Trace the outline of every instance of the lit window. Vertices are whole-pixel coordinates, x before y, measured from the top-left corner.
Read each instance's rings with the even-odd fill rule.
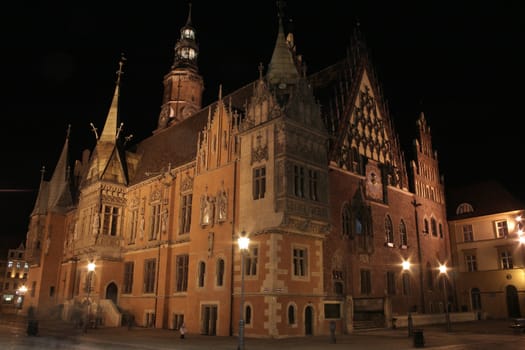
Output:
[[[506,220],[500,220],[502,221],[497,221],[495,222],[497,237],[499,238],[503,237],[507,237],[508,233],[508,229],[507,222]]]
[[[394,247],[394,235],[392,221],[389,215],[388,214],[385,218],[385,236],[386,242],[385,242],[388,247]]]
[[[471,204],[467,203],[462,203],[457,207],[456,212],[457,216],[458,215],[470,213],[474,212],[473,206]]]
[[[192,29],[188,28],[184,28],[182,32],[182,38],[194,40],[192,39],[195,39],[195,33]]]
[[[294,276],[305,277],[307,274],[307,253],[306,249],[297,248],[293,248],[293,272]]]
[[[513,261],[512,254],[508,251],[505,250],[505,251],[500,252],[501,264],[502,269],[512,269],[513,267]]]
[[[253,171],[253,199],[256,199],[255,200],[264,198],[265,194],[266,186],[266,168],[264,167],[260,167],[258,168],[254,168]]]
[[[472,225],[470,224],[464,224],[463,227],[463,238],[464,242],[469,242],[473,241],[473,232]]]
[[[468,272],[472,272],[477,271],[477,268],[476,255],[466,255],[465,257],[466,267]]]

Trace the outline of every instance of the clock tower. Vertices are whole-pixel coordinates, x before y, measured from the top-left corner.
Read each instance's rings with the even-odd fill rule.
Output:
[[[190,2],[188,17],[186,23],[180,30],[180,36],[175,46],[174,62],[169,73],[165,75],[163,82],[164,88],[163,99],[156,132],[175,124],[189,117],[201,109],[202,99],[202,94],[204,87],[202,76],[199,74],[197,62],[199,52],[199,48],[196,39],[196,31],[191,22],[191,4]]]

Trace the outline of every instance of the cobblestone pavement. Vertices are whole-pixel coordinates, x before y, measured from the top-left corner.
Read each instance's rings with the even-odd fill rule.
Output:
[[[516,333],[509,327],[510,320],[483,320],[452,324],[451,332],[447,332],[444,325],[435,325],[422,327],[416,336],[409,337],[406,328],[357,331],[348,335],[336,335],[335,343],[327,336],[314,336],[279,339],[258,339],[246,337],[245,342],[245,350],[277,349],[298,350],[328,349],[332,350],[349,349],[378,350],[425,348],[459,350],[482,350],[486,349],[511,350],[525,349],[525,333]],[[11,350],[40,349],[104,349],[119,350],[128,349],[159,350],[170,349],[185,350],[208,349],[219,350],[238,349],[238,337],[205,336],[189,333],[185,339],[180,339],[177,332],[170,330],[142,328],[134,328],[129,331],[126,327],[89,329],[85,332],[66,323],[47,320],[40,321],[38,336],[26,336],[26,320],[22,318],[15,319],[2,317],[0,321],[0,349]]]

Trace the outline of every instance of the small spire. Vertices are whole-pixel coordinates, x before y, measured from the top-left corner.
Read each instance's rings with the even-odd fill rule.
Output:
[[[98,140],[98,138],[99,138],[97,129],[91,121],[90,123],[91,129],[95,135],[96,140]]]
[[[66,139],[69,139],[70,138],[71,124],[69,124],[66,132]]]
[[[191,25],[191,14],[192,4],[190,0],[188,3],[188,16],[187,20],[186,25]]]
[[[121,122],[117,130],[117,133],[116,138],[118,139],[119,136],[123,128],[124,124],[125,123]]]
[[[279,0],[277,0],[278,15],[279,19],[285,18],[284,17],[284,7],[286,7],[286,5],[285,1]]]
[[[116,71],[117,77],[117,82],[116,80],[117,85],[121,85],[120,84],[121,75],[125,72],[123,72],[123,67],[124,63],[127,59],[125,58],[124,53],[121,53],[121,58],[119,62],[119,68],[117,72]]]
[[[108,114],[106,118],[105,124],[98,138],[99,141],[108,142],[114,142],[118,135],[118,107],[119,99],[120,79],[123,73],[123,65],[126,59],[122,53],[119,62],[119,68],[117,72],[117,79],[115,88],[114,93]]]
[[[41,182],[44,181],[45,167],[46,166],[42,166],[41,171],[40,169],[41,175]]]
[[[258,67],[259,73],[259,80],[262,80],[263,78],[263,67],[264,69],[262,62],[260,62]]]
[[[218,100],[222,100],[222,84],[220,84],[219,87],[219,91]]]

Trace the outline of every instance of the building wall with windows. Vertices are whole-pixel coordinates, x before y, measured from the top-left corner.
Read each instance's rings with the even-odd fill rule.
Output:
[[[449,203],[450,207],[449,227],[453,249],[458,303],[461,309],[479,311],[483,317],[492,318],[523,317],[525,313],[525,243],[523,239],[521,218],[525,207],[515,199],[498,183],[487,182],[473,185],[461,189],[451,190]],[[491,193],[490,200],[482,198],[484,193]]]
[[[25,291],[20,288],[25,287],[29,270],[29,266],[25,258],[25,248],[24,244],[20,244],[16,249],[8,249],[7,256],[7,260],[3,260],[1,269],[2,273],[2,310],[7,312],[11,311],[12,312],[17,308],[22,307],[25,296]]]

